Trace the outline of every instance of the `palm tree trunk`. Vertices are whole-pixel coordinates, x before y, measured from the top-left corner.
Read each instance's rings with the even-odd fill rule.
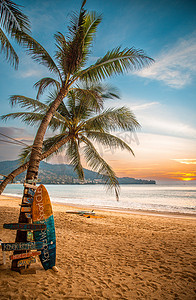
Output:
[[[52,118],[54,113],[57,109],[67,93],[60,92],[56,99],[50,107],[43,119],[37,132],[32,149],[31,155],[30,157],[28,171],[27,169],[26,181],[33,179],[37,179],[38,174],[39,164],[41,160],[43,142],[46,130]]]
[[[29,161],[28,161],[13,171],[8,175],[6,177],[0,185],[0,195],[2,194],[4,190],[8,183],[14,179],[17,176],[23,172],[26,171],[29,165]],[[56,151],[62,146],[66,144],[67,142],[71,137],[70,135],[58,142],[48,150],[43,153],[41,157],[41,161],[42,160],[46,158]]]
[[[39,127],[35,138],[34,141],[27,171],[26,179],[26,183],[28,180],[37,179],[39,166],[41,160],[42,154],[42,149],[44,137],[45,133],[54,113],[57,109],[64,98],[67,94],[67,90],[64,88],[62,88],[59,93],[57,97],[50,107],[43,119]],[[18,230],[16,236],[15,242],[26,242],[27,240],[27,232]],[[20,211],[18,223],[27,223],[30,221],[26,217],[25,213],[21,212]],[[12,270],[20,272],[20,270],[25,267],[17,267],[18,260],[13,260],[12,263]],[[14,254],[25,252],[22,250],[18,250],[20,251],[14,251]],[[22,200],[22,205],[23,203],[23,199],[25,195],[25,193],[27,189],[25,187]]]
[[[6,177],[0,185],[0,195],[1,195],[8,183],[13,180],[16,176],[20,174],[26,170],[29,164],[28,162],[20,166],[16,169],[13,171],[7,176]]]

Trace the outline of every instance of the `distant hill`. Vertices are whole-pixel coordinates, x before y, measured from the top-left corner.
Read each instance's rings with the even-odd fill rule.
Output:
[[[42,183],[47,184],[70,184],[81,183],[78,179],[77,175],[71,165],[63,164],[50,164],[42,161],[40,164],[39,173],[39,179]],[[0,162],[0,174],[7,175],[17,168],[20,164],[18,160],[12,161],[4,161]],[[126,177],[118,178],[120,184],[156,184],[155,180],[147,180],[137,179]],[[85,183],[101,183],[100,176],[95,172],[91,171],[87,169],[84,169],[85,179]],[[15,181],[20,181],[24,180],[26,172],[16,176]]]

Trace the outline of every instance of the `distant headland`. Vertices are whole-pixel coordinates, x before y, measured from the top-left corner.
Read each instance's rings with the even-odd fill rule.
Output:
[[[52,164],[41,161],[40,165],[39,174],[39,182],[46,184],[100,184],[105,183],[96,172],[91,171],[87,169],[84,169],[85,179],[84,181],[79,180],[76,173],[71,165],[63,164]],[[1,174],[7,175],[20,165],[19,160],[14,160],[12,161],[1,161],[0,166]],[[119,184],[156,184],[156,181],[152,180],[148,180],[138,179],[126,177],[118,178]],[[13,182],[17,183],[24,182],[26,171],[16,177]]]

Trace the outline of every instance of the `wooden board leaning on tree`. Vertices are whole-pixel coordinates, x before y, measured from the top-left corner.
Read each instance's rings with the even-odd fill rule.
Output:
[[[7,251],[24,250],[33,250],[37,249],[41,250],[43,247],[43,242],[39,241],[40,242],[28,242],[24,243],[26,242],[14,243],[3,243],[1,244],[2,248],[2,251]]]
[[[13,255],[10,256],[10,260],[21,259],[30,257],[37,256],[41,254],[41,251],[37,251],[33,252],[29,251],[31,252],[17,254]]]
[[[3,228],[13,230],[30,231],[28,230],[37,231],[44,230],[46,229],[46,225],[44,224],[37,224],[21,223],[7,223],[9,224],[5,224],[4,223]]]
[[[21,206],[21,212],[23,212],[30,213],[31,211],[31,207]]]
[[[36,258],[35,257],[32,257],[18,261],[17,265],[18,267],[27,266],[31,264],[31,263],[35,263],[36,262]]]
[[[33,201],[33,196],[29,197],[25,197],[24,195],[23,199],[23,203],[26,204],[30,204],[31,205]]]

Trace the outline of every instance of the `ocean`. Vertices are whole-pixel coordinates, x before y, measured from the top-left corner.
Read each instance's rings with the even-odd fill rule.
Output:
[[[196,186],[186,185],[163,185],[158,184],[154,185],[121,185],[120,200],[117,202],[114,194],[106,191],[106,187],[103,185],[45,185],[49,193],[52,203],[70,204],[86,206],[90,206],[95,209],[101,207],[109,209],[128,210],[143,210],[151,212],[153,211],[158,212],[181,213],[196,214]],[[3,195],[22,196],[23,188],[23,184],[9,184],[4,191]]]

